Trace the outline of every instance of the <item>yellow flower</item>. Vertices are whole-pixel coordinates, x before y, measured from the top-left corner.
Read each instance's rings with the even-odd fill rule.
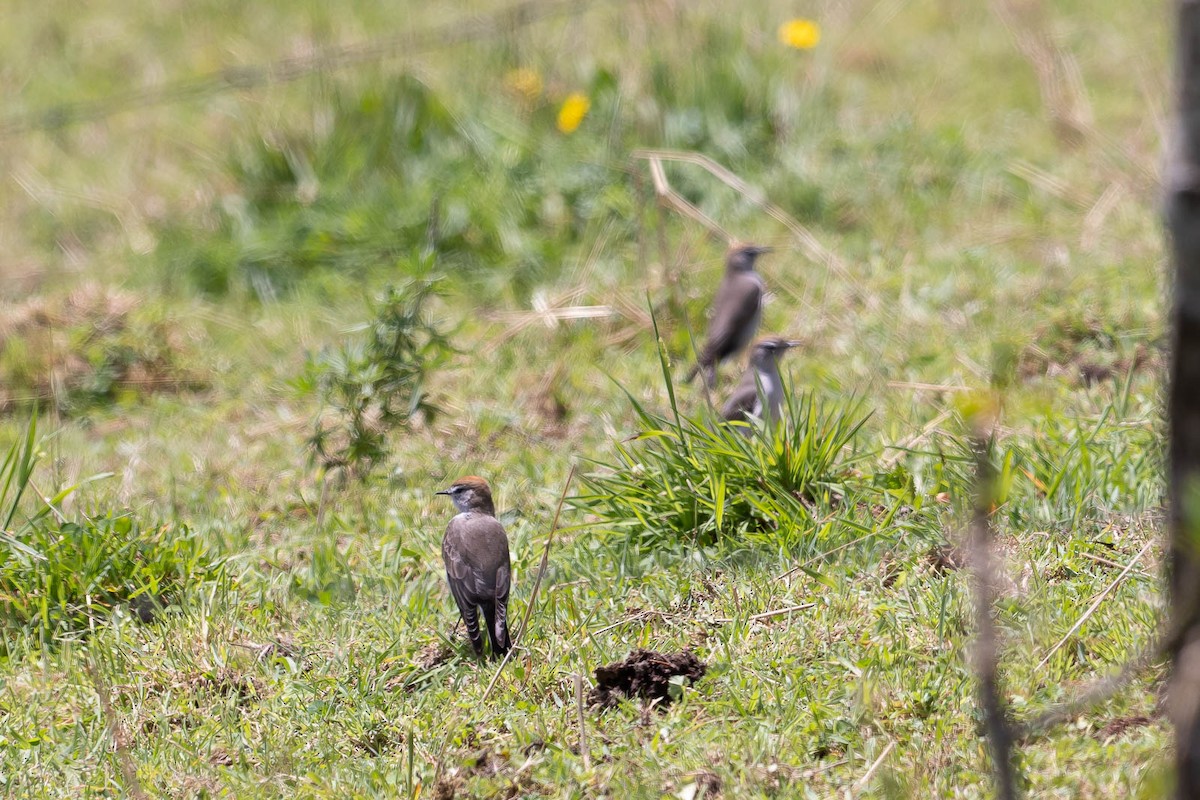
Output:
[[[781,25],[778,32],[779,40],[784,44],[797,49],[810,49],[816,47],[821,37],[820,27],[815,21],[802,18],[790,19]]]
[[[559,110],[557,118],[557,126],[560,131],[568,134],[574,132],[580,125],[590,109],[590,100],[585,94],[576,92],[566,98]]]
[[[523,67],[510,70],[504,77],[504,86],[511,92],[519,96],[527,102],[532,103],[540,96],[543,86],[542,78],[538,72],[532,69]]]

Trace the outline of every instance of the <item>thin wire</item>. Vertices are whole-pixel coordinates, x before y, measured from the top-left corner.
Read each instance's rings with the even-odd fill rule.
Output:
[[[99,120],[121,113],[196,99],[228,91],[254,89],[298,80],[316,72],[339,69],[396,56],[406,56],[483,39],[500,31],[519,29],[556,16],[576,15],[610,0],[527,0],[491,14],[459,19],[429,28],[347,45],[325,47],[308,56],[286,58],[261,64],[232,66],[208,73],[150,87],[118,92],[99,99],[68,102],[33,111],[0,117],[0,140],[42,130],[55,130],[79,123]]]

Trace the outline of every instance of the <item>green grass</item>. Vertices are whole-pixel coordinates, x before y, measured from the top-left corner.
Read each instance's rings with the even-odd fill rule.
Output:
[[[221,568],[177,582],[169,612],[148,625],[125,613],[93,614],[88,632],[10,633],[0,668],[0,786],[11,797],[151,796],[278,797],[468,796],[679,797],[717,777],[726,797],[989,797],[969,662],[969,582],[937,549],[956,540],[971,491],[963,419],[986,391],[1003,400],[995,456],[1002,494],[993,517],[1006,574],[998,609],[1004,688],[1019,719],[1062,700],[1151,641],[1163,604],[1157,543],[1062,646],[1046,657],[1127,563],[1161,534],[1164,262],[1156,176],[1169,103],[1167,4],[1019,3],[1012,32],[987,5],[940,2],[758,3],[738,9],[707,3],[609,5],[465,44],[6,140],[0,160],[0,388],[0,508],[7,532],[36,551],[69,541],[30,534],[43,497],[109,472],[55,501],[65,520],[92,522],[119,580],[118,607],[178,548]],[[209,2],[159,10],[109,1],[15,5],[0,12],[0,71],[14,87],[4,115],[443,22],[498,7],[494,1],[433,5]],[[772,293],[763,329],[806,341],[785,360],[796,419],[841,420],[853,443],[792,426],[818,492],[796,499],[760,441],[690,425],[710,408],[699,386],[664,382],[658,337],[672,377],[687,370],[721,266],[723,243],[693,222],[657,208],[641,148],[697,149],[725,165],[811,232],[837,262],[813,261],[787,227],[695,166],[667,163],[670,185],[735,236],[777,247],[761,264]],[[689,519],[664,506],[638,517],[633,496],[566,510],[526,640],[483,703],[494,668],[471,660],[442,577],[439,540],[453,509],[432,493],[463,473],[489,478],[513,546],[515,615],[523,614],[569,468],[607,476],[604,489],[646,488],[620,460],[650,454],[661,478],[701,463]],[[295,391],[312,355],[354,346],[385,288],[442,276],[425,311],[455,349],[418,383],[440,414],[385,433],[380,463],[363,481],[324,479],[306,449],[323,397]],[[1106,703],[1020,747],[1020,766],[1031,797],[1161,796],[1170,762],[1169,727],[1156,713],[1161,667]],[[573,679],[638,647],[696,650],[709,673],[663,713],[630,706],[585,715],[585,767]],[[1083,135],[1056,125],[1024,47],[1059,48],[1048,82],[1067,92]],[[26,403],[41,399],[42,459],[23,498],[2,487],[29,462]],[[821,45],[801,52],[778,43],[778,24],[800,13],[822,23]],[[81,295],[129,306],[116,330],[69,311]],[[573,91],[589,94],[592,109],[573,134],[556,130],[557,106]],[[551,322],[545,309],[602,305],[611,316]],[[66,558],[37,568],[59,578],[77,574]],[[539,91],[514,83],[514,68],[537,71]],[[568,492],[582,498],[601,484],[579,480]],[[652,427],[672,435],[629,441]],[[48,537],[62,524],[41,514]]]

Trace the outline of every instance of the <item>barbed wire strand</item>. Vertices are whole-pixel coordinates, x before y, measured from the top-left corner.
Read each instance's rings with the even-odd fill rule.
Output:
[[[408,56],[483,39],[498,32],[516,30],[550,18],[578,14],[612,0],[527,0],[493,13],[459,19],[424,29],[347,45],[329,46],[309,55],[285,58],[261,64],[230,66],[213,72],[156,85],[114,93],[98,99],[73,101],[0,118],[0,140],[39,131],[54,130],[85,122],[95,121],[122,113],[196,99],[229,91],[256,89],[271,85],[293,82],[316,72],[329,71],[396,56]]]

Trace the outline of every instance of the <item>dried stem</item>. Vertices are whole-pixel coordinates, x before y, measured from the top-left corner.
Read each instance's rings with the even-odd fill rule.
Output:
[[[576,673],[574,677],[579,729],[580,743],[580,753],[584,769],[586,770],[590,769],[590,758],[587,740],[585,720],[583,688],[584,686],[582,674]]]
[[[495,672],[480,702],[485,703],[493,690],[504,668],[509,662],[523,638],[532,612],[536,604],[539,589],[548,565],[549,552],[554,539],[563,505],[575,471],[576,466],[572,465],[564,484],[539,566],[532,592],[529,600],[518,631],[509,650]]]

